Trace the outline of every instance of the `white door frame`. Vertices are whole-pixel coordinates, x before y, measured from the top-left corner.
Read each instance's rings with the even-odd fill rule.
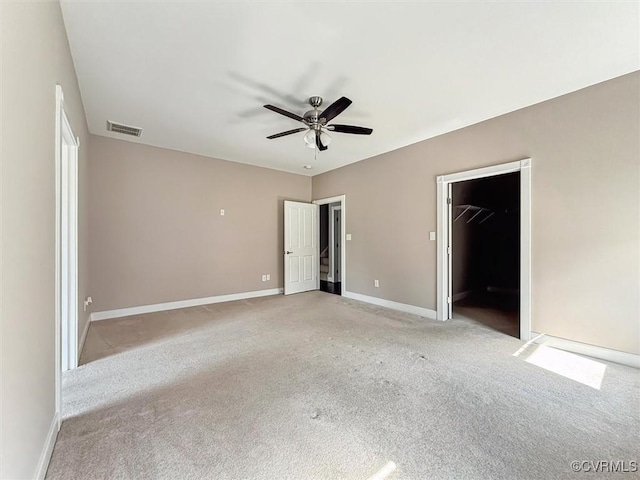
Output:
[[[443,321],[449,318],[450,287],[451,283],[450,268],[450,257],[448,250],[450,235],[451,222],[448,204],[449,187],[452,183],[482,178],[520,171],[520,206],[521,210],[520,231],[520,339],[525,340],[530,340],[531,334],[531,186],[531,168],[532,160],[528,158],[523,160],[451,174],[438,176],[437,180],[437,319]]]
[[[55,236],[55,352],[56,412],[60,414],[61,398],[61,375],[64,370],[76,368],[78,364],[78,220],[78,184],[77,179],[79,138],[74,135],[64,107],[64,98],[61,86],[56,85],[55,152],[55,188],[56,192],[55,207],[56,211]]]
[[[329,206],[329,240],[330,244],[329,253],[329,259],[330,275],[328,275],[327,280],[331,282],[336,282],[335,275],[335,233],[335,212],[342,210],[341,206]]]
[[[331,197],[315,200],[311,203],[318,205],[318,206],[328,204],[340,202],[341,214],[342,214],[341,223],[341,280],[341,292],[346,292],[346,195],[342,195]],[[320,287],[320,281],[318,275],[317,286],[318,290]],[[319,224],[319,215],[318,218],[318,236],[320,231]],[[319,240],[318,243],[318,260],[320,263],[319,254]]]

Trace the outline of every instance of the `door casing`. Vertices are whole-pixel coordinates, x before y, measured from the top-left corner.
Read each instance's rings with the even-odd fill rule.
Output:
[[[60,419],[61,403],[61,375],[63,371],[76,368],[78,364],[78,195],[78,160],[79,138],[74,135],[64,107],[64,98],[62,88],[56,84],[55,153],[55,188],[56,192],[55,207],[56,216],[55,231],[55,392],[56,413]]]
[[[436,178],[437,188],[437,319],[444,321],[451,318],[451,257],[450,253],[451,209],[448,199],[450,196],[452,183],[482,178],[514,172],[520,172],[520,206],[521,210],[520,227],[520,338],[526,341],[530,340],[532,328],[531,321],[531,171],[532,161],[529,157],[523,160],[440,176]]]
[[[341,210],[341,206],[331,206],[329,209],[329,238],[330,246],[329,251],[330,275],[328,275],[328,281],[333,282],[340,282],[342,275],[342,271],[338,269],[340,273],[337,277],[336,272],[336,256],[340,257],[341,252],[336,250],[336,239],[341,247],[341,236],[339,231],[337,236],[335,232],[336,218],[340,217],[340,232],[342,229]],[[340,215],[336,213],[340,211]]]
[[[340,254],[341,290],[343,294],[346,290],[347,276],[346,253],[346,224],[347,220],[346,209],[346,195],[341,195],[315,200],[311,203],[318,205],[317,206],[339,202],[341,210]],[[317,286],[318,290],[320,287],[320,281],[318,275]],[[318,248],[318,263],[319,261],[319,241],[317,242]],[[319,237],[319,217],[318,219],[318,239]]]

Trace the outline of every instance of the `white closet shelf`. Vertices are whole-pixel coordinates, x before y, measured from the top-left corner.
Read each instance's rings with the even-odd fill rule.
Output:
[[[466,223],[470,223],[480,215],[485,214],[485,216],[478,223],[481,224],[496,213],[489,209],[482,207],[474,205],[457,205],[454,207],[463,211],[455,217],[454,222],[458,220],[468,212],[472,212],[473,214],[467,221]]]

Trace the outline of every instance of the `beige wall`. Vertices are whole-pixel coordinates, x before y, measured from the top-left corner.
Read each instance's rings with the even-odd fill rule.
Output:
[[[86,316],[81,307],[83,298],[87,291],[87,229],[86,190],[88,134],[82,105],[59,5],[56,1],[43,2],[1,2],[2,84],[2,181],[2,286],[2,343],[1,348],[2,376],[1,442],[0,477],[10,479],[33,478],[54,415],[55,403],[54,312],[55,194],[54,146],[55,138],[55,85],[62,84],[69,119],[81,142],[79,174],[81,188],[79,196],[80,208],[79,249],[80,329],[84,328]]]
[[[95,311],[99,311],[235,293],[283,287],[283,203],[285,199],[307,201],[311,200],[311,178],[303,176],[96,136],[91,137],[91,280]],[[261,282],[262,274],[271,274],[271,281]],[[225,209],[225,216],[219,216],[220,209]]]
[[[436,243],[428,241],[428,232],[436,230],[436,176],[496,164],[532,157],[532,232],[533,329],[539,332],[631,353],[640,353],[640,176],[640,75],[636,72],[556,99],[313,177],[313,198],[321,198],[342,194],[347,196],[347,231],[354,237],[347,245],[347,287],[350,291],[432,309],[436,309]],[[374,277],[380,280],[380,288],[373,288]]]

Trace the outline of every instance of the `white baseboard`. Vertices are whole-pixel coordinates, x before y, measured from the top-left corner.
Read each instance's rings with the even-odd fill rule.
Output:
[[[471,293],[471,292],[472,291],[468,290],[453,295],[453,302],[455,302],[463,299],[468,297]]]
[[[344,291],[341,296],[348,298],[400,311],[413,314],[432,319],[436,319],[437,317],[436,311],[429,309],[412,305],[397,302],[380,298],[360,294],[352,292]]]
[[[535,343],[542,344],[558,349],[624,365],[636,368],[640,368],[640,355],[628,353],[592,345],[539,333],[535,332],[531,332],[531,337],[540,337],[535,339]]]
[[[34,478],[37,480],[44,480],[46,474],[57,437],[58,432],[60,428],[60,423],[59,414],[55,413],[41,453],[36,470]]]
[[[90,325],[91,321],[91,313],[87,318],[86,324],[81,337],[78,350],[78,362],[82,353],[86,339]]]
[[[282,288],[271,289],[207,297],[156,304],[98,312],[91,313],[91,321],[97,321],[109,319],[171,310],[218,303],[247,299],[281,294],[283,290]]]

